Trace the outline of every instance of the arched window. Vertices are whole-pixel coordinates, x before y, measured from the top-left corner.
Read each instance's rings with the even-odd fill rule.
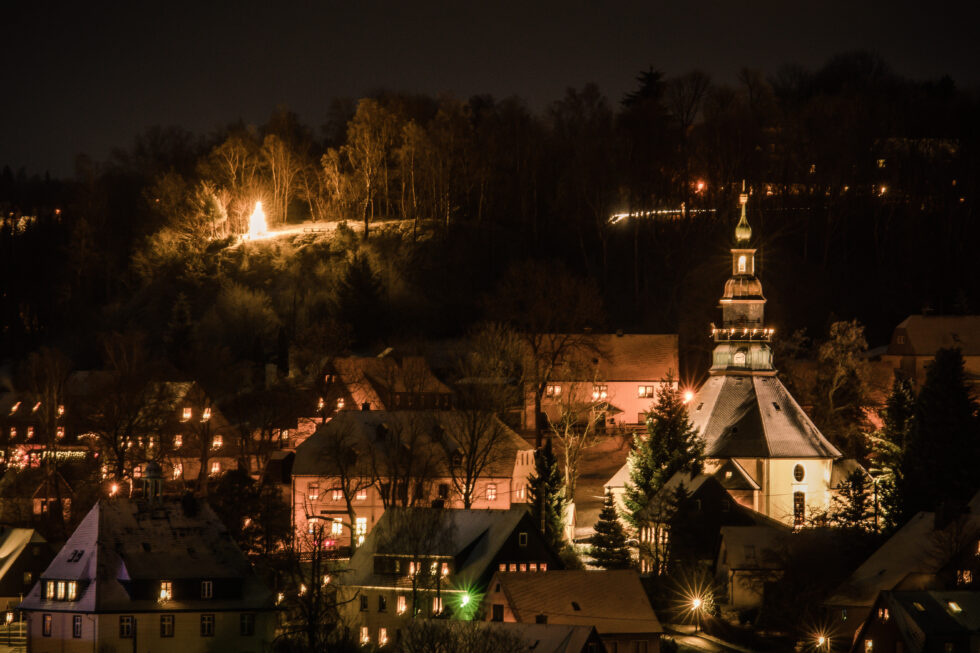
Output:
[[[740,255],[738,259],[737,266],[738,273],[745,273],[747,268],[747,257],[744,255]]]
[[[746,355],[745,351],[741,350],[735,353],[733,360],[734,365],[739,366],[746,366]]]

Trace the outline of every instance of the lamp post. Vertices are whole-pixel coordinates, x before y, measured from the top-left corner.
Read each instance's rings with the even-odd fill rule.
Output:
[[[830,638],[822,634],[818,634],[816,638],[816,650],[821,651],[830,651]]]
[[[700,620],[700,614],[703,603],[701,597],[695,597],[692,601],[692,605],[691,609],[694,613],[695,619],[695,627],[694,631],[696,634],[699,630]]]

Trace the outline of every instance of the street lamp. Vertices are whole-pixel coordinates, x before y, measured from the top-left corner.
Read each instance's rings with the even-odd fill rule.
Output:
[[[830,638],[823,634],[819,634],[816,638],[816,646],[817,650],[830,650]]]
[[[699,630],[700,614],[703,604],[701,597],[696,597],[692,599],[691,605],[691,609],[694,613],[695,619],[695,627],[694,631],[696,634]]]

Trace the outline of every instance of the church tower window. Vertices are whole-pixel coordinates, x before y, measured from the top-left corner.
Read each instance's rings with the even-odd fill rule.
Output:
[[[745,273],[747,268],[747,261],[745,255],[740,255],[738,258],[737,267],[738,273]]]
[[[746,352],[741,350],[735,353],[733,359],[734,365],[739,366],[746,366]]]

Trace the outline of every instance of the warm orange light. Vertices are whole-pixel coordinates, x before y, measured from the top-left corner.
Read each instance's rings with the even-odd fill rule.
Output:
[[[696,185],[696,188],[697,192],[702,192],[705,188],[705,182],[699,180]]]
[[[250,217],[249,226],[249,238],[252,239],[265,236],[267,232],[266,216],[262,207],[261,201],[257,201],[253,212]]]
[[[683,395],[684,403],[689,403],[693,400],[694,396],[694,392],[690,390],[686,390]]]

